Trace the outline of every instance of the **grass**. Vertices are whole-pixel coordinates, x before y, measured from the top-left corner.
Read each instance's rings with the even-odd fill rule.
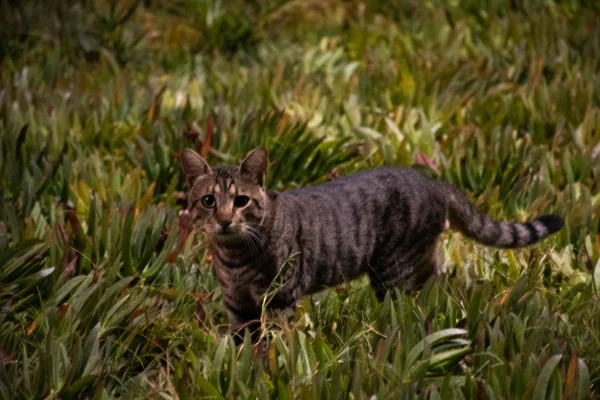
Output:
[[[229,398],[475,398],[572,399],[598,396],[600,381],[600,37],[600,8],[592,1],[431,1],[381,2],[268,0],[264,2],[172,1],[78,1],[18,2],[3,0],[0,7],[0,399],[143,398],[160,399]],[[429,282],[420,293],[379,303],[363,280],[304,299],[291,323],[276,319],[264,322],[270,329],[264,352],[247,344],[236,350],[227,332],[220,292],[201,238],[178,227],[185,187],[176,155],[185,147],[196,147],[214,163],[239,161],[250,148],[265,144],[272,152],[268,186],[277,190],[322,182],[329,177],[379,165],[411,166],[464,189],[483,210],[499,218],[522,220],[551,211],[564,216],[567,225],[559,234],[534,247],[516,251],[488,250],[450,232],[443,247],[448,274]]]

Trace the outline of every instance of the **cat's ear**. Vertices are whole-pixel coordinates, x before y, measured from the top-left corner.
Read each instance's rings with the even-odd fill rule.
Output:
[[[263,147],[258,147],[251,151],[242,162],[240,166],[240,171],[242,176],[248,178],[252,182],[260,186],[263,186],[265,181],[268,163],[268,151]]]
[[[186,179],[187,184],[191,187],[193,182],[196,177],[203,175],[209,174],[212,172],[209,166],[203,158],[198,154],[191,149],[185,148],[181,154],[181,163],[182,169]]]

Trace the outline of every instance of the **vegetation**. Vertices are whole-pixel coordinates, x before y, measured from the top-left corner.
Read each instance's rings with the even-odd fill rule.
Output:
[[[0,399],[148,398],[155,399],[240,398],[481,398],[558,399],[588,398],[600,393],[600,8],[595,1],[385,1],[281,0],[255,1],[55,0],[42,2],[2,0],[0,16]],[[482,209],[499,218],[520,220],[551,211],[564,216],[567,225],[559,234],[534,247],[517,251],[488,250],[450,232],[444,244],[447,275],[431,280],[421,292],[379,304],[364,280],[304,299],[292,321],[264,320],[269,330],[265,348],[232,345],[217,283],[201,238],[177,223],[185,188],[176,155],[185,147],[196,147],[213,162],[237,162],[250,148],[262,144],[271,149],[270,188],[281,189],[315,183],[377,165],[409,165],[463,188]]]

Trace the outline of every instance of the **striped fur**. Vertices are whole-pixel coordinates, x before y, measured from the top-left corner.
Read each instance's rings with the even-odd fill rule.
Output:
[[[291,308],[301,297],[367,274],[378,298],[382,299],[388,291],[400,285],[408,291],[418,288],[430,277],[440,272],[436,257],[436,242],[450,222],[450,227],[485,245],[507,248],[523,247],[539,241],[560,229],[563,223],[560,217],[553,215],[544,216],[525,223],[498,222],[479,212],[463,193],[453,186],[430,179],[415,170],[391,167],[383,167],[361,172],[322,185],[283,192],[269,191],[264,188],[268,157],[265,149],[259,147],[249,154],[240,166],[224,166],[211,169],[202,158],[191,150],[185,150],[182,155],[182,167],[190,188],[188,192],[188,209],[198,228],[204,231],[212,246],[215,272],[220,283],[230,323],[235,331],[245,326],[256,329],[265,293],[269,292],[268,309]],[[213,196],[215,204],[206,201],[206,196]],[[248,198],[247,204],[242,205],[244,195]]]

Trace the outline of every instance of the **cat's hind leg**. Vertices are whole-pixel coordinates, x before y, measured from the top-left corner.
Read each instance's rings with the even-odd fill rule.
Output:
[[[435,246],[432,247],[426,252],[422,254],[418,263],[410,275],[403,279],[403,290],[408,293],[421,289],[426,282],[433,276],[439,276],[442,272],[442,268],[443,264],[439,252]]]
[[[400,255],[393,255],[383,260],[376,260],[375,267],[371,269],[368,273],[371,285],[375,292],[376,296],[379,301],[383,301],[387,293],[393,294],[395,288],[401,286],[406,293],[412,292],[421,288],[430,277],[441,274],[441,265],[436,247],[433,246],[421,252],[415,252],[412,256],[408,257]]]
[[[398,286],[401,279],[401,277],[398,272],[399,264],[395,261],[384,264],[377,265],[377,268],[372,268],[368,273],[370,281],[370,284],[375,293],[377,300],[381,303],[385,298],[386,294],[395,295],[394,289]]]

